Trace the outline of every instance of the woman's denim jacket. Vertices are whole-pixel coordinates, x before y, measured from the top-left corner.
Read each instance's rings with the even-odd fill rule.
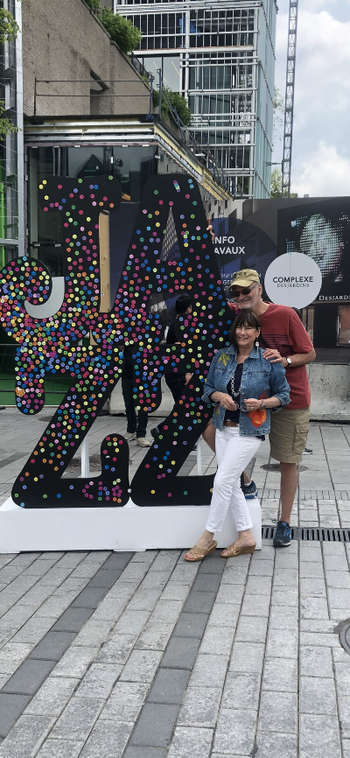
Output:
[[[263,358],[263,352],[261,348],[254,347],[249,356],[243,363],[242,378],[240,392],[240,407],[246,408],[244,400],[248,398],[257,398],[262,399],[274,396],[280,399],[282,408],[290,402],[290,389],[285,377],[285,370],[280,363],[273,363]],[[216,391],[227,393],[227,385],[230,380],[237,365],[237,348],[232,345],[230,347],[219,350],[213,358],[204,387],[203,400],[214,405],[213,424],[215,428],[221,429],[224,421],[226,410],[218,404],[213,403],[210,399],[210,395]],[[240,411],[239,419],[239,434],[245,436],[261,436],[270,432],[271,409],[267,409],[260,411],[255,411],[248,413]]]

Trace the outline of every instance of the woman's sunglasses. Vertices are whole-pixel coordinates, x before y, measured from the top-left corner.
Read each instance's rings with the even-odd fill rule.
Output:
[[[256,284],[253,285],[249,287],[244,287],[239,290],[237,289],[233,289],[230,293],[231,297],[234,299],[238,299],[240,295],[247,295],[258,285]]]

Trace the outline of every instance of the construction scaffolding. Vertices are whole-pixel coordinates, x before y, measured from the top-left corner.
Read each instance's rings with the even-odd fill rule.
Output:
[[[290,197],[291,179],[292,146],[293,134],[294,100],[295,77],[296,57],[297,28],[298,12],[298,0],[290,0],[289,9],[289,20],[288,39],[287,62],[286,84],[285,103],[284,127],[283,144],[282,173],[282,197]]]

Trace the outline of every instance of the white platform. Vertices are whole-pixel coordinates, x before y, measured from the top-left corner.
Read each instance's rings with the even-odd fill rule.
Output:
[[[0,553],[15,553],[27,551],[111,550],[118,551],[143,551],[147,549],[186,549],[195,544],[205,527],[209,506],[141,507],[135,505],[130,501],[125,507],[109,508],[69,508],[47,509],[27,509],[19,507],[10,498],[0,507]],[[257,545],[257,549],[261,549],[261,510],[259,500],[253,499],[248,502],[253,524],[252,532]],[[218,541],[218,547],[226,547],[236,539],[237,533],[228,515]]]

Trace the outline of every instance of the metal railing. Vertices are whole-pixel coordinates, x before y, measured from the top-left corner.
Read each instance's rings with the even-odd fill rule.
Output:
[[[141,80],[127,79],[99,80],[93,79],[78,80],[76,79],[68,80],[42,80],[35,77],[34,88],[34,117],[38,116],[38,98],[78,98],[93,99],[97,97],[109,98],[111,99],[119,97],[128,98],[143,97],[148,98],[149,104],[149,109],[148,116],[152,115],[152,100],[149,93],[145,93],[125,92],[125,86],[122,92],[113,91],[108,92],[109,88],[106,84],[119,84],[138,85],[142,84]],[[101,88],[99,91],[95,90],[91,90],[81,93],[66,93],[38,92],[38,85],[43,84],[51,85],[54,84],[95,84],[100,84]],[[145,80],[143,83],[152,92],[152,83],[153,79],[152,75],[145,72]]]

